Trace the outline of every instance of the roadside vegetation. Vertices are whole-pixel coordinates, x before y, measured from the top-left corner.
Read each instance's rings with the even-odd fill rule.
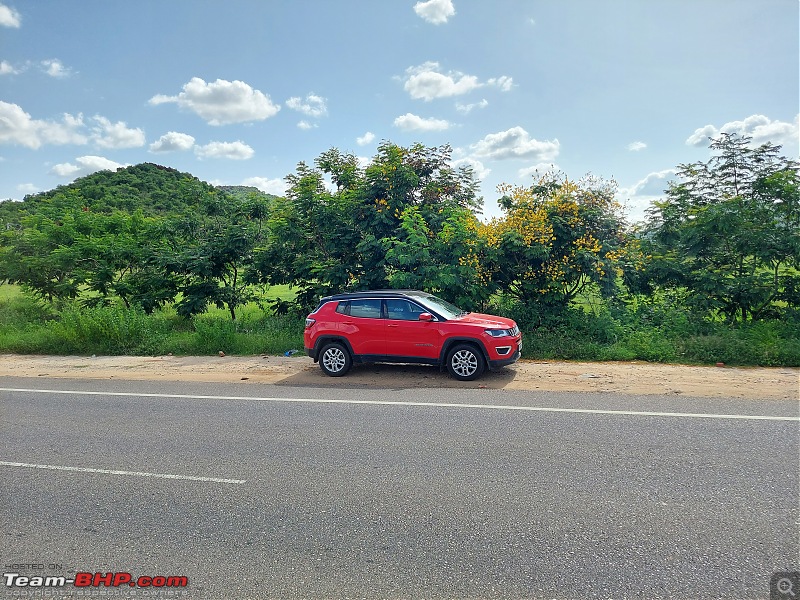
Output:
[[[58,308],[24,293],[16,286],[2,285],[0,289],[0,353],[83,355],[214,355],[221,351],[231,355],[280,354],[302,349],[302,319],[293,314],[276,316],[253,303],[243,307],[237,321],[232,321],[225,310],[213,308],[188,320],[169,306],[147,314],[139,308],[127,308],[122,305],[86,307],[71,303]],[[525,327],[523,357],[532,359],[599,360],[639,360],[668,363],[779,366],[800,366],[800,319],[759,321],[733,327],[723,322],[693,322],[690,314],[673,308],[666,301],[659,306],[648,304],[633,309],[610,310],[601,303],[591,303],[571,309],[555,320]],[[532,321],[522,308],[498,302],[487,309],[509,315],[523,323]]]
[[[545,174],[528,187],[500,186],[500,217],[485,223],[476,212],[481,203],[472,171],[451,166],[450,148],[400,147],[385,142],[365,169],[354,156],[331,149],[310,165],[299,163],[284,199],[250,188],[215,188],[185,173],[150,164],[97,173],[51,191],[0,204],[0,352],[70,354],[275,354],[302,349],[302,318],[323,295],[340,291],[377,288],[416,288],[435,293],[468,310],[493,312],[515,318],[524,332],[524,357],[545,359],[622,360],[800,367],[800,186],[797,163],[779,155],[780,148],[768,144],[754,149],[749,139],[727,134],[712,142],[711,161],[679,166],[679,183],[671,185],[642,224],[627,224],[617,203],[615,183],[588,176],[575,181],[562,174]]]
[[[291,350],[302,350],[303,321],[292,315],[275,315],[253,303],[243,306],[234,322],[226,311],[215,307],[191,318],[181,317],[173,306],[160,308],[148,314],[139,307],[126,307],[121,303],[105,306],[85,307],[74,301],[52,304],[24,293],[16,286],[0,285],[0,352],[25,354],[104,355],[206,355],[219,353],[246,355],[259,354],[281,354]],[[284,289],[283,295],[291,297]]]

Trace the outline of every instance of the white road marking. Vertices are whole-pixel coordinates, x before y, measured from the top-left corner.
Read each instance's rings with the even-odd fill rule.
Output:
[[[51,470],[118,475],[180,480],[220,483],[233,484],[244,484],[246,480],[227,479],[208,477],[202,477],[185,475],[139,472],[90,468],[24,463],[16,462],[0,461],[0,466],[28,468]]]
[[[509,411],[566,413],[635,416],[748,420],[787,421],[800,421],[800,417],[790,416],[695,413],[635,411],[596,409],[521,406],[517,405],[473,404],[430,402],[371,400],[317,399],[268,397],[199,395],[183,394],[166,394],[127,392],[116,392],[11,388],[0,388],[0,392],[77,395],[90,395],[124,397],[164,398],[183,399],[255,401],[285,403],[371,405],[406,406],[444,408],[477,409]]]

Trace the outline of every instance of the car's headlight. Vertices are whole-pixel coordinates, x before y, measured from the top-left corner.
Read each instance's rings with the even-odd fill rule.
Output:
[[[485,332],[489,335],[493,337],[503,337],[511,335],[511,331],[507,329],[486,329]]]

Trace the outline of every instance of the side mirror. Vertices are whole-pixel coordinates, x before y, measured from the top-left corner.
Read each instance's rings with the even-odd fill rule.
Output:
[[[433,321],[433,316],[432,314],[423,312],[419,314],[419,321],[429,322]]]

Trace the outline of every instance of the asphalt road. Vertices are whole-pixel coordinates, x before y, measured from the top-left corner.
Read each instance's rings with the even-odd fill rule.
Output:
[[[774,571],[799,569],[798,403],[785,402],[441,389],[330,389],[243,385],[61,380],[41,377],[0,380],[0,556],[5,574],[74,577],[75,572],[130,573],[134,576],[186,576],[186,588],[37,588],[0,585],[0,597],[85,597],[89,594],[165,598],[619,598],[732,599],[769,598],[769,580]]]

